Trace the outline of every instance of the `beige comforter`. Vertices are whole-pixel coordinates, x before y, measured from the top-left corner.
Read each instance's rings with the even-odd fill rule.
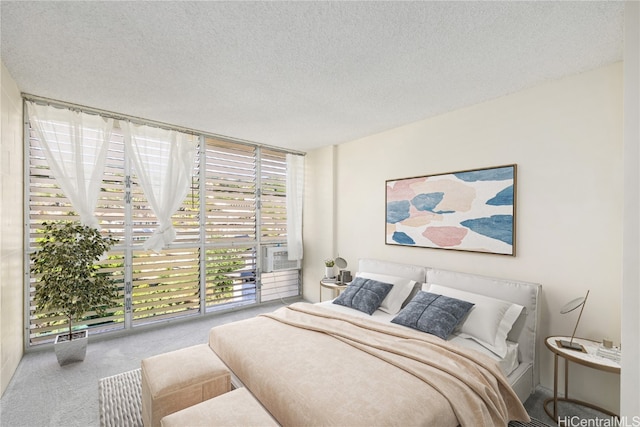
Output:
[[[509,420],[529,420],[528,415],[495,362],[479,353],[452,345],[434,336],[391,324],[387,325],[335,312],[312,304],[298,303],[262,316],[214,328],[210,332],[210,346],[216,352],[280,423],[287,426],[330,425],[348,426],[355,425],[495,426],[506,425]]]

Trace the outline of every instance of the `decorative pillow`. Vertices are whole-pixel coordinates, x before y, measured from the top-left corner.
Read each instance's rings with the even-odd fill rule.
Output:
[[[411,293],[416,283],[414,280],[400,277],[366,272],[358,272],[356,276],[381,282],[393,285],[394,286],[382,302],[379,308],[380,310],[393,315],[399,312],[402,307],[402,305]]]
[[[370,315],[376,311],[393,286],[393,285],[376,281],[371,279],[367,279],[360,277],[356,277],[338,297],[332,303],[356,309]]]
[[[468,302],[445,296],[423,291],[419,291],[407,305],[391,322],[432,334],[446,340],[454,330],[456,326],[465,316],[474,305]]]
[[[472,339],[501,357],[505,357],[508,349],[506,339],[508,334],[524,307],[514,303],[434,284],[424,284],[423,289],[428,286],[429,291],[474,303],[474,307],[459,328],[460,332],[459,336]]]

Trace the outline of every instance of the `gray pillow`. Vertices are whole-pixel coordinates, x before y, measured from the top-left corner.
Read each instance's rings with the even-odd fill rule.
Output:
[[[441,295],[431,293],[423,291],[419,291],[409,303],[399,313],[391,322],[432,334],[446,340],[458,324],[467,314],[474,304],[469,302]]]
[[[393,286],[392,284],[384,283],[371,279],[367,279],[360,277],[356,277],[338,297],[332,302],[335,304],[346,306],[366,313],[370,315],[376,311]]]

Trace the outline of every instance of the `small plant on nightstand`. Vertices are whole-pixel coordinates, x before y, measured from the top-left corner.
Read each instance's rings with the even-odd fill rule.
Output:
[[[325,262],[325,278],[334,278],[335,276],[334,270],[335,262],[333,259],[327,259],[323,262]]]

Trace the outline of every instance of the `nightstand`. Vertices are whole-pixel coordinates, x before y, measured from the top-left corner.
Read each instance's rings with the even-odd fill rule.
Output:
[[[569,398],[568,391],[568,375],[569,361],[595,369],[616,374],[620,374],[620,364],[612,360],[602,357],[596,355],[600,343],[591,340],[580,338],[574,338],[573,341],[580,344],[585,348],[586,352],[577,351],[560,347],[557,340],[565,340],[569,341],[572,337],[558,336],[552,336],[545,339],[545,343],[548,349],[554,353],[554,385],[553,398],[546,399],[543,404],[544,409],[548,416],[552,418],[555,422],[558,422],[558,402],[563,401],[590,408],[611,416],[618,417],[618,415],[593,404],[578,400]],[[563,357],[565,361],[564,372],[564,397],[558,397],[558,357]],[[548,410],[549,403],[553,403],[553,411]]]
[[[346,289],[347,285],[348,284],[343,284],[338,282],[332,281],[330,282],[323,279],[320,282],[320,302],[322,302],[322,288],[330,289],[333,290],[334,298],[337,297],[342,290]]]

